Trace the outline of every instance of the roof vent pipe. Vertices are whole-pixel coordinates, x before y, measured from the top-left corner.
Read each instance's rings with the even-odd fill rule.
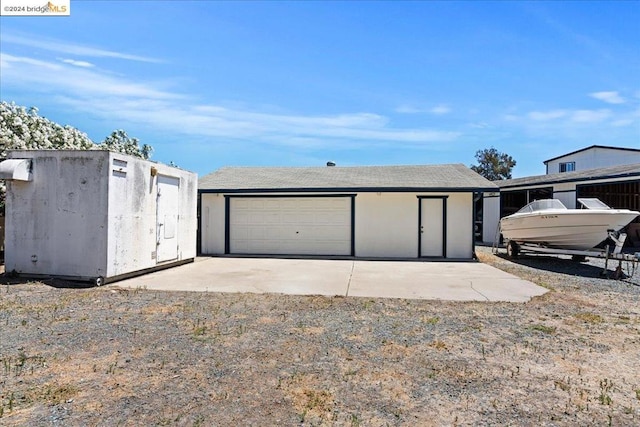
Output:
[[[326,164],[327,167],[332,167],[336,166],[336,163],[332,161],[328,161]]]

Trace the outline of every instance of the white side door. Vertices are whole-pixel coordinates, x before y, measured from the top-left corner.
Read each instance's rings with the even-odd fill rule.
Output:
[[[420,219],[420,257],[445,257],[445,219],[446,199],[438,197],[436,198],[420,198],[421,207],[420,210],[421,214]]]
[[[178,254],[179,211],[179,195],[180,179],[168,176],[158,175],[157,182],[157,263],[178,259]]]

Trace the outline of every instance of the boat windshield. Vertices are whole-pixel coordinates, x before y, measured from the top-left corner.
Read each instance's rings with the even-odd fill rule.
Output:
[[[529,213],[538,211],[551,210],[567,210],[560,200],[554,199],[547,199],[543,200],[537,200],[528,204],[516,213]]]
[[[600,210],[604,209],[606,210],[611,209],[610,207],[598,199],[596,198],[581,198],[577,200],[582,204],[583,208],[590,209],[596,209]]]

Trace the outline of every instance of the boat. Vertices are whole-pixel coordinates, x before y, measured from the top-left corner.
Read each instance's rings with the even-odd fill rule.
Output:
[[[533,201],[515,213],[500,219],[500,230],[509,248],[517,250],[517,245],[532,244],[551,248],[569,250],[588,250],[597,246],[609,237],[610,233],[618,232],[640,215],[640,212],[626,209],[613,209],[598,199],[594,198],[577,199],[581,206],[577,209],[568,209],[559,199],[546,199]]]

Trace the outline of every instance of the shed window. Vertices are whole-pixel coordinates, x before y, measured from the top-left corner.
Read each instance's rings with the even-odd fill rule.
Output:
[[[563,163],[560,163],[559,166],[559,171],[560,173],[567,172],[575,171],[575,162],[567,162]]]

